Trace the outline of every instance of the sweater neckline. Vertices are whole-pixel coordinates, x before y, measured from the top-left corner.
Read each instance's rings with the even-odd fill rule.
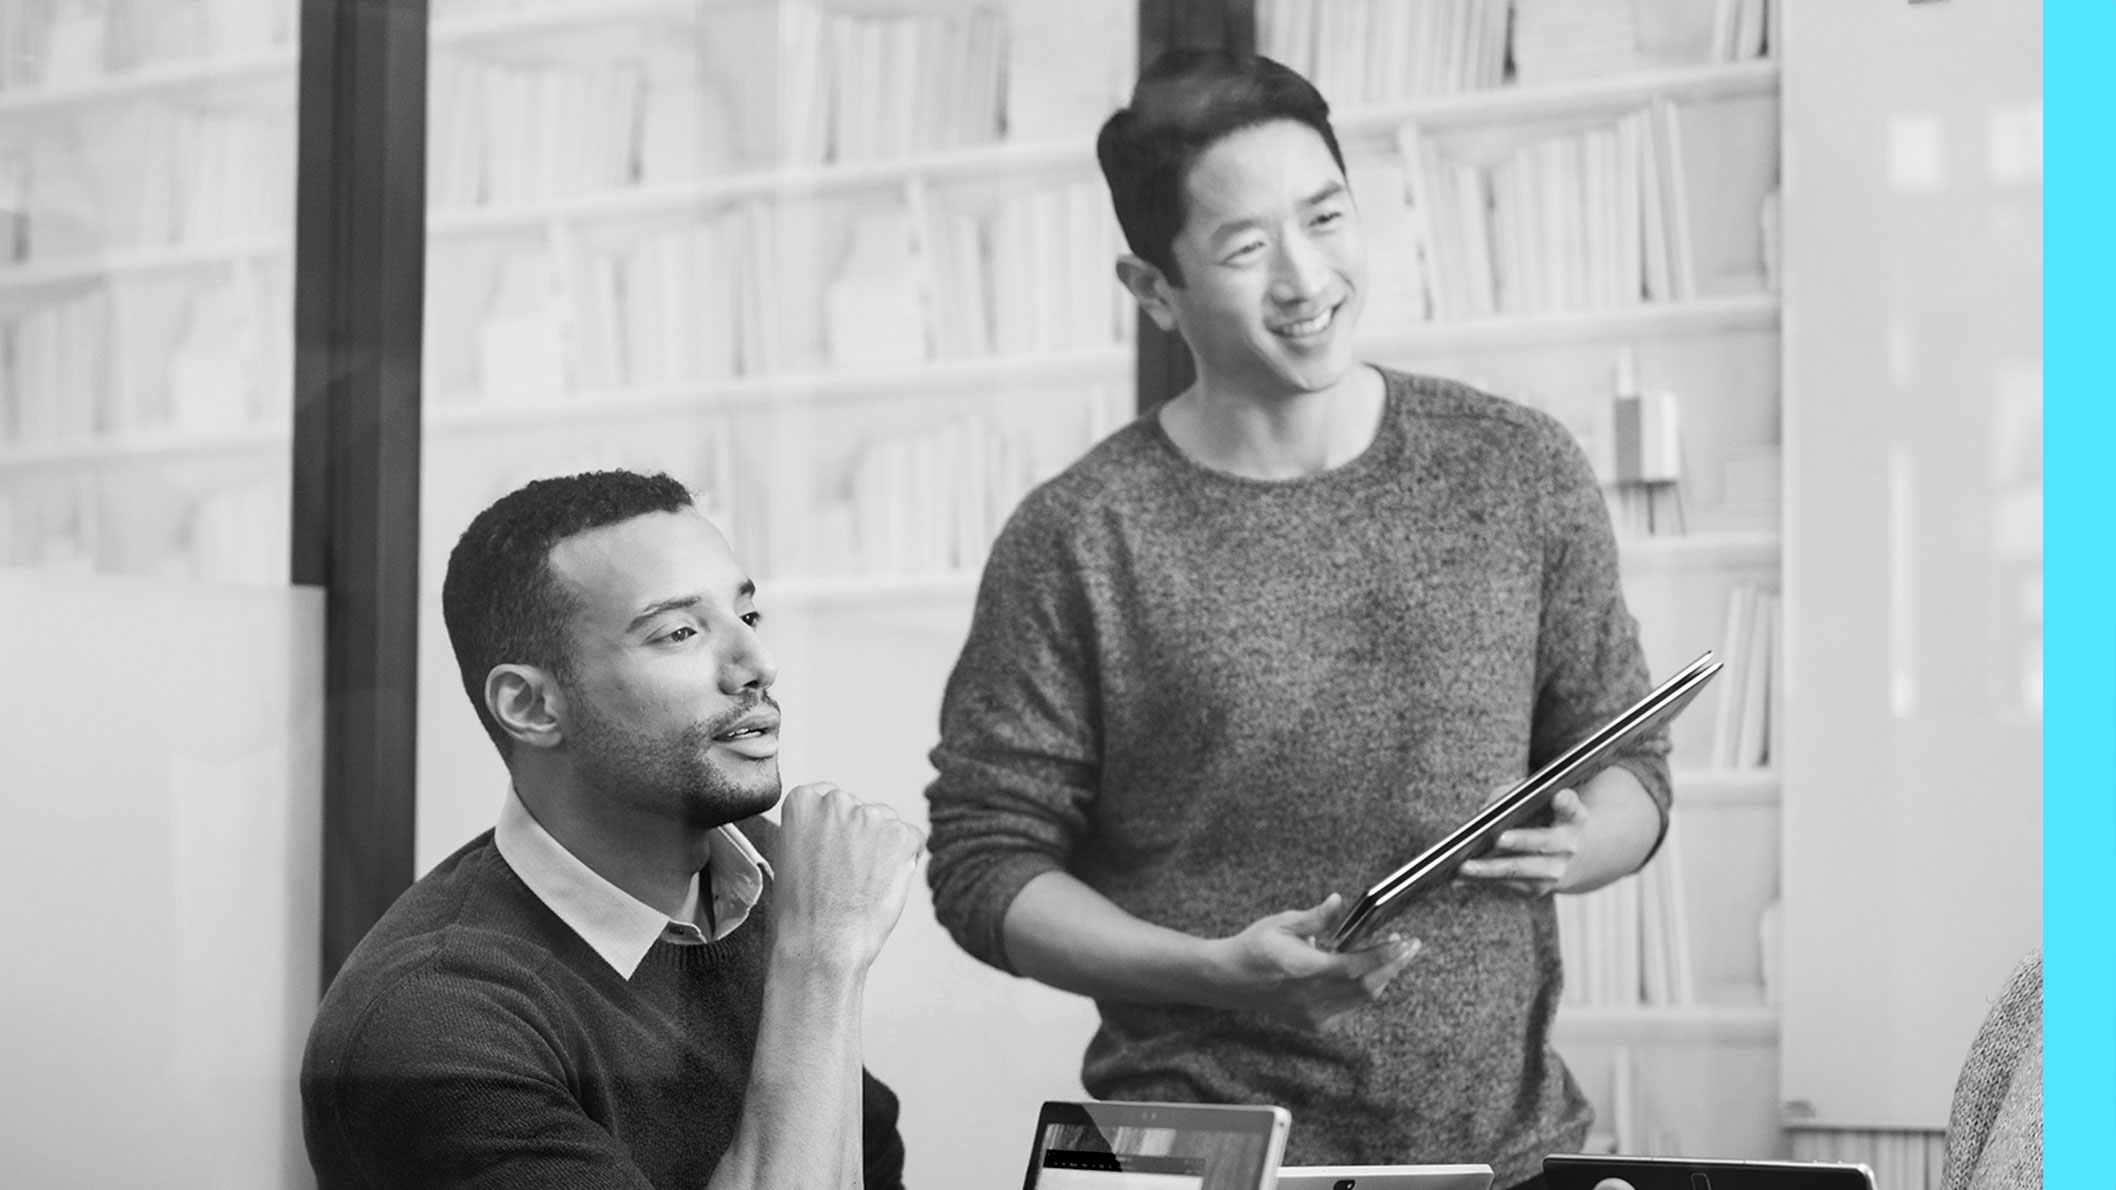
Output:
[[[1383,382],[1382,412],[1373,437],[1359,453],[1339,465],[1307,474],[1283,479],[1267,479],[1241,475],[1212,467],[1188,455],[1173,439],[1162,422],[1161,413],[1168,400],[1161,401],[1141,415],[1148,438],[1184,472],[1233,488],[1263,492],[1294,492],[1354,482],[1398,457],[1404,436],[1400,406],[1404,394],[1399,376],[1376,365],[1372,365]]]

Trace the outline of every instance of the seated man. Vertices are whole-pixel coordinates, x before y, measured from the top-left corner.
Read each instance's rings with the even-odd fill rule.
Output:
[[[532,482],[479,514],[453,550],[443,588],[444,615],[467,692],[513,779],[496,828],[472,840],[405,892],[350,956],[319,1007],[301,1074],[306,1146],[322,1187],[860,1187],[900,1187],[903,1155],[894,1094],[862,1070],[860,1024],[866,973],[901,912],[924,840],[911,825],[824,782],[787,793],[780,828],[758,817],[780,799],[774,660],[760,636],[752,585],[719,533],[672,478],[607,472]]]

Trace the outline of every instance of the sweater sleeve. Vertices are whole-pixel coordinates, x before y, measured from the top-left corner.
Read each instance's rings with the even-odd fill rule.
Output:
[[[1000,534],[984,570],[969,635],[943,694],[939,742],[930,755],[937,774],[927,792],[931,821],[929,877],[937,915],[959,944],[978,959],[1011,972],[1002,929],[1008,907],[1024,885],[1044,872],[1063,869],[1087,824],[1099,772],[1100,748],[1088,572],[1066,540],[1067,510],[1044,488],[1022,504]]]
[[[533,994],[497,981],[442,978],[414,971],[382,991],[330,1044],[313,1048],[303,1072],[304,1129],[322,1190],[344,1187],[499,1187],[646,1190],[652,1183],[614,1136],[580,1110]]]
[[[1623,599],[1616,544],[1607,505],[1589,462],[1569,433],[1553,422],[1540,418],[1548,477],[1543,517],[1544,557],[1542,612],[1538,631],[1536,697],[1531,739],[1531,765],[1542,765],[1641,698],[1651,686],[1636,624]],[[1666,758],[1670,742],[1665,724],[1620,751],[1613,763],[1632,772],[1660,810],[1660,837],[1665,837],[1672,794]]]

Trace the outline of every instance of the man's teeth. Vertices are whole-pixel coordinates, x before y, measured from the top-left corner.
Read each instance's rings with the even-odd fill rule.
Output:
[[[1328,325],[1334,316],[1335,306],[1323,311],[1312,318],[1282,326],[1279,333],[1289,336],[1301,336],[1315,333]]]

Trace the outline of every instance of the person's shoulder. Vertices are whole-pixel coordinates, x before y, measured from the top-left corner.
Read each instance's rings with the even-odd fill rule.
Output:
[[[1141,483],[1150,482],[1162,472],[1163,448],[1157,440],[1156,412],[1149,410],[1100,440],[1062,470],[1034,487],[1018,506],[1026,517],[1047,519],[1058,524],[1076,524],[1081,514],[1094,508],[1124,501]]]
[[[1382,369],[1394,411],[1404,422],[1407,436],[1439,445],[1434,455],[1501,475],[1526,490],[1546,493],[1583,491],[1597,486],[1592,465],[1577,435],[1549,413],[1457,380]]]
[[[1520,402],[1454,379],[1377,367],[1384,380],[1391,407],[1398,416],[1411,420],[1437,423],[1461,432],[1548,447],[1563,447],[1576,442],[1570,432],[1551,415]]]
[[[323,997],[311,1035],[312,1045],[350,1044],[356,1036],[375,1030],[423,1032],[482,1010],[533,1011],[552,968],[561,964],[554,952],[555,932],[548,929],[533,895],[505,863],[487,833],[448,858],[404,892],[351,953]]]

